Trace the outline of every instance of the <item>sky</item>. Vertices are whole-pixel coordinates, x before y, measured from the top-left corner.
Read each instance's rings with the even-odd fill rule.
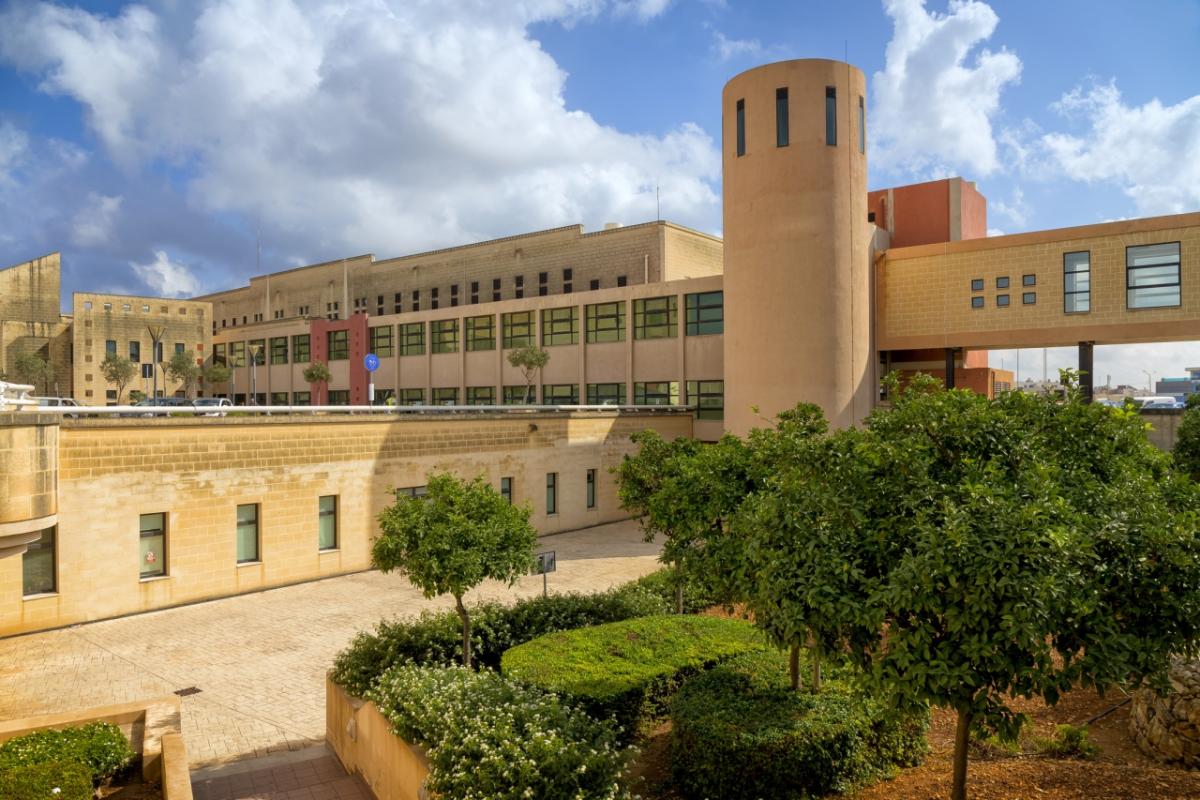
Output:
[[[761,63],[803,56],[848,59],[868,75],[869,183],[875,188],[955,175],[975,181],[988,200],[991,235],[1200,209],[1200,1],[844,0],[840,2],[703,0],[169,0],[69,4],[0,0],[0,265],[61,250],[65,298],[77,290],[186,296],[243,285],[254,274],[369,252],[383,258],[568,224],[634,223],[655,218],[658,195],[663,218],[719,235],[721,222],[719,92],[730,76]],[[1097,382],[1140,384],[1200,364],[1200,344],[1188,343],[1096,348]],[[1021,354],[1021,378],[1042,376],[1042,352]],[[1049,351],[1047,372],[1075,364],[1073,349]],[[1015,367],[1015,351],[994,351],[992,366]]]

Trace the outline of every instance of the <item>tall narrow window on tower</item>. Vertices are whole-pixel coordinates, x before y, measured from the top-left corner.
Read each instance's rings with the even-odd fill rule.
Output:
[[[776,95],[777,133],[777,147],[784,147],[788,145],[789,141],[788,116],[788,88],[777,88]]]
[[[837,104],[835,87],[826,87],[826,100],[825,104],[826,112],[826,133],[827,145],[836,146],[837,142],[837,123],[836,106]]]
[[[865,154],[865,139],[866,135],[865,126],[865,105],[863,96],[858,96],[858,140],[859,152]]]
[[[736,155],[740,157],[745,154],[745,110],[744,99],[739,99],[736,104]]]

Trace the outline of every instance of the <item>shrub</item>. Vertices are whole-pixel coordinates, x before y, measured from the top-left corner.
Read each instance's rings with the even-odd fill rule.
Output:
[[[773,650],[741,656],[685,683],[671,705],[672,730],[669,754],[674,783],[684,797],[752,797],[797,798],[838,792],[893,770],[896,766],[916,764],[924,753],[928,714],[898,715],[857,687],[850,670],[841,666],[828,668],[823,690],[819,694],[790,690],[787,656]]]
[[[715,606],[728,603],[728,598],[722,596],[719,590],[702,576],[686,571],[681,574],[674,569],[662,568],[641,578],[626,586],[637,587],[662,599],[669,610],[673,611],[676,603],[676,595],[675,588],[678,580],[682,580],[684,587],[683,599],[684,613],[694,614]]]
[[[384,674],[367,696],[377,704],[399,737],[426,747],[430,766],[429,790],[436,796],[466,800],[516,800],[520,798],[571,798],[575,800],[615,800],[628,797],[618,782],[628,763],[628,752],[620,748],[611,725],[594,721],[581,712],[560,703],[554,696],[513,683],[490,671],[474,672],[458,667],[438,668],[398,666]]]
[[[507,677],[559,694],[571,700],[596,717],[614,719],[626,732],[633,733],[639,721],[653,719],[664,714],[667,702],[684,678],[724,660],[765,647],[760,633],[750,624],[739,620],[687,615],[672,615],[641,618],[549,634],[509,650],[503,655],[501,671]]]
[[[0,745],[0,770],[16,767],[54,762],[71,762],[85,765],[90,771],[92,780],[97,783],[116,777],[130,767],[136,759],[136,755],[121,730],[114,723],[94,722],[80,726],[56,730],[44,730],[13,738]]]
[[[85,764],[66,762],[45,762],[0,769],[0,798],[7,800],[93,800],[93,784],[89,768]]]
[[[1037,738],[1034,742],[1036,750],[1042,754],[1054,758],[1075,758],[1083,760],[1092,760],[1100,752],[1100,748],[1090,741],[1087,726],[1064,724],[1057,727],[1055,735],[1052,739]]]
[[[670,607],[661,587],[634,582],[608,591],[588,595],[573,593],[523,599],[508,607],[499,603],[481,603],[472,607],[472,648],[476,667],[498,669],[502,654],[510,648],[547,633],[667,612]],[[335,659],[332,680],[355,696],[363,696],[380,675],[396,664],[445,665],[455,662],[461,649],[461,624],[456,612],[423,612],[416,620],[381,622],[373,632],[361,632]],[[666,596],[673,596],[672,589],[666,588]]]

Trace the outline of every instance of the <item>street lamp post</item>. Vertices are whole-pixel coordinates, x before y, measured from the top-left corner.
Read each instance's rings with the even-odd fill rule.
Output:
[[[148,325],[147,328],[152,340],[152,351],[151,360],[153,381],[151,397],[157,399],[157,372],[161,360],[160,343],[165,330],[165,326],[159,325]]]
[[[259,353],[263,350],[262,345],[253,344],[249,344],[248,348],[251,358],[251,374],[250,405],[257,405],[256,380],[256,368]]]

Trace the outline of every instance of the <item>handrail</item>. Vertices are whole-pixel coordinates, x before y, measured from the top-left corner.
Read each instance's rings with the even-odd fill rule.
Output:
[[[35,389],[34,385],[20,384],[0,381],[0,411],[13,407],[35,407],[39,404],[29,396]]]
[[[360,414],[402,416],[441,415],[449,416],[476,413],[494,413],[518,415],[567,413],[583,411],[654,413],[675,413],[695,410],[695,405],[450,405],[373,406],[369,405],[243,406],[186,405],[140,406],[38,406],[33,400],[34,411],[40,414],[75,417],[79,416],[102,417],[120,416],[159,417],[181,414],[196,416],[264,415]]]

